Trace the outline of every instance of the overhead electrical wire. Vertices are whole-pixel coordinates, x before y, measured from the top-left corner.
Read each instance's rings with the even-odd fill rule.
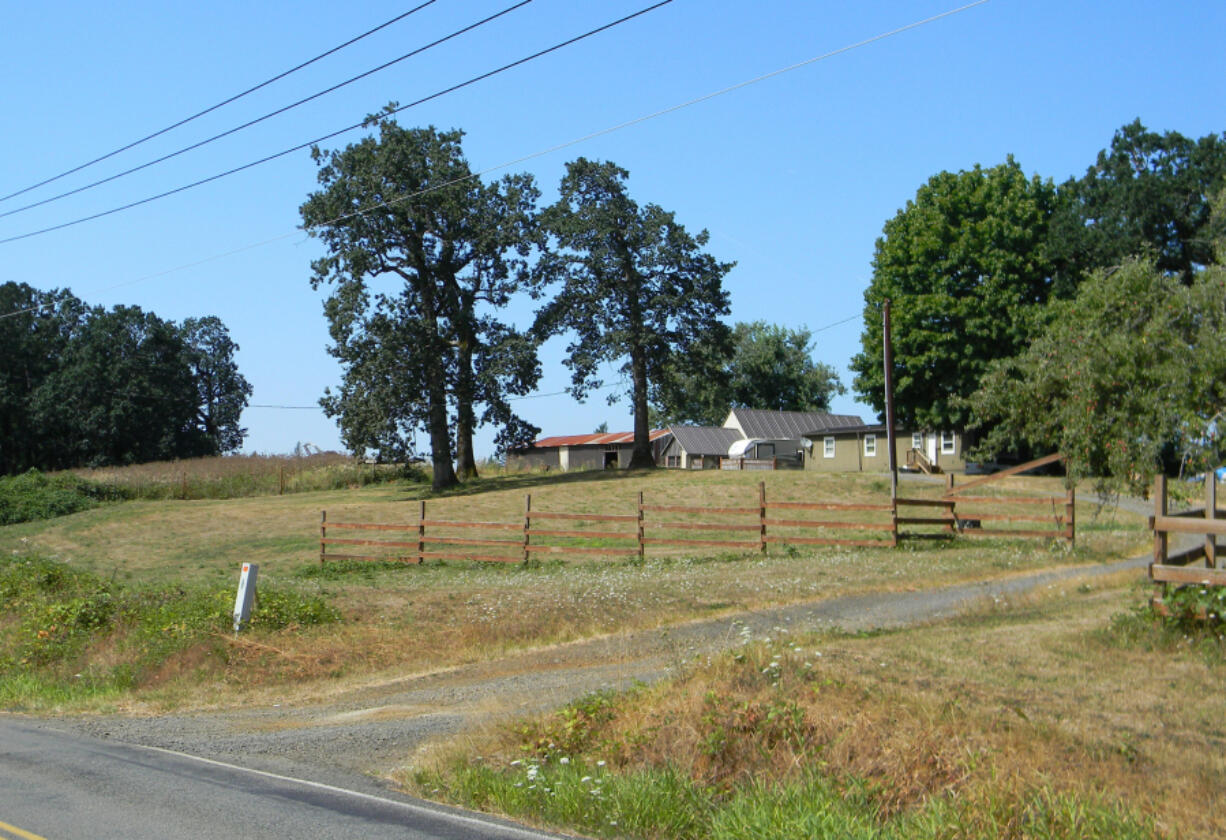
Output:
[[[170,125],[114,150],[37,183],[0,197],[0,203],[56,181],[87,168],[162,135],[221,108],[284,78],[416,13],[438,1],[427,0],[419,5],[294,67],[280,73],[222,101]]]
[[[519,0],[521,1],[485,18],[337,84],[237,126],[144,163],[74,189],[0,213],[1,219],[78,194],[148,168],[232,135],[326,95],[463,35],[529,4],[534,0]]]
[[[346,219],[405,201],[535,159],[555,152],[694,105],[820,61],[827,59],[985,4],[990,0],[977,1],[905,25],[869,38],[683,102],[573,139],[487,168],[448,182],[378,202],[360,210],[344,214],[319,225],[335,224]],[[297,236],[301,230],[295,230],[186,263],[109,286],[97,291],[105,292],[180,272]],[[40,310],[44,305],[0,314],[0,320]]]
[[[33,237],[101,218],[159,200],[255,167],[305,149],[354,130],[368,126],[417,106],[441,97],[534,60],[627,22],[671,3],[674,0],[662,0],[652,5],[549,47],[404,105],[298,145],[216,174],[139,200],[63,223],[1,239],[0,245]]]

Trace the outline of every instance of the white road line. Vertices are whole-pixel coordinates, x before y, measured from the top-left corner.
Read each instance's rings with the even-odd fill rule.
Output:
[[[131,747],[156,752],[245,773],[343,795],[445,820],[450,820],[485,829],[496,829],[505,834],[535,840],[550,836],[561,837],[566,835],[550,835],[487,819],[455,813],[442,808],[395,800],[343,788],[327,784],[245,767],[164,748],[134,744],[123,744]]]

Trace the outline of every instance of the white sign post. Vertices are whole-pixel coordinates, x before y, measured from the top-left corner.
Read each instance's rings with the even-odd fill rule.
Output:
[[[234,631],[237,636],[242,627],[249,622],[256,591],[256,585],[258,570],[258,565],[251,563],[244,563],[241,567],[240,579],[234,611]]]

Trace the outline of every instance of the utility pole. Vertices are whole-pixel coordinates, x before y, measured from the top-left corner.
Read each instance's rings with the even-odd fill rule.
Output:
[[[892,502],[898,497],[898,478],[895,433],[892,373],[893,362],[892,353],[890,302],[887,298],[883,307],[883,346],[887,444],[891,482],[891,498]]]

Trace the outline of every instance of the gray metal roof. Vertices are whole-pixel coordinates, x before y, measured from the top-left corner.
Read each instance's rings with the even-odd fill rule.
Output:
[[[807,434],[864,426],[862,419],[855,415],[838,415],[822,412],[798,412],[735,408],[731,413],[744,433],[744,437],[780,440],[799,439]]]
[[[742,437],[736,429],[719,427],[673,426],[669,428],[678,444],[689,454],[703,455],[712,454],[727,455],[729,446]]]

